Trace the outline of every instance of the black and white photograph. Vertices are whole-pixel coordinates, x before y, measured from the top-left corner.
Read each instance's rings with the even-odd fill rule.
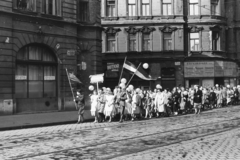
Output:
[[[240,0],[0,0],[0,160],[240,160]]]

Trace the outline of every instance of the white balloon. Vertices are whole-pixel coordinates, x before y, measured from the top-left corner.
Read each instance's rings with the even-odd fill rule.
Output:
[[[133,85],[129,85],[129,87],[132,91],[134,88],[134,86]]]
[[[149,65],[148,63],[144,63],[143,66],[144,69],[148,69]]]
[[[162,89],[162,86],[158,84],[156,86],[157,89]]]
[[[121,83],[122,83],[126,84],[127,80],[124,78],[121,79]]]
[[[122,83],[118,85],[122,88],[126,88],[126,85],[123,83]]]
[[[90,91],[93,91],[94,90],[94,86],[90,85],[89,88]]]

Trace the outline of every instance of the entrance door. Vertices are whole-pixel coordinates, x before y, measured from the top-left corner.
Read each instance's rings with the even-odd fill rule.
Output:
[[[189,82],[189,87],[191,87],[191,88],[195,86],[193,85],[200,85],[200,80],[198,79],[190,79]]]

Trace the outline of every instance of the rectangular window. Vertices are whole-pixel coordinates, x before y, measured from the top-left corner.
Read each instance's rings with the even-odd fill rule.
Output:
[[[172,33],[163,33],[163,41],[164,45],[163,43],[163,49],[166,50],[172,50]]]
[[[107,34],[107,51],[110,52],[115,52],[116,51],[115,48],[116,45],[115,34]]]
[[[45,66],[44,69],[44,97],[56,97],[56,67],[52,66]]]
[[[129,34],[129,51],[136,51],[136,34]]]
[[[190,0],[189,9],[190,7],[190,15],[199,15],[199,7],[198,0]]]
[[[13,0],[14,6],[15,9],[19,9],[21,10],[35,12],[36,10],[36,0]]]
[[[78,10],[79,8],[78,20],[82,22],[86,22],[89,21],[89,4],[88,0],[81,0],[79,3],[79,5]]]
[[[143,51],[150,51],[150,33],[143,33]]]
[[[162,8],[163,14],[164,15],[172,15],[172,2],[171,1],[173,0],[163,0]]]
[[[41,66],[29,65],[29,98],[39,98],[43,97],[43,68]]]
[[[19,98],[27,98],[27,65],[22,65],[18,64],[17,66],[16,64],[16,72],[15,81],[16,79],[15,86],[15,96]]]
[[[150,14],[150,0],[142,0],[142,16],[149,16]]]
[[[136,0],[128,0],[128,16],[136,16]]]
[[[61,0],[42,0],[42,11],[45,15],[46,14],[57,16],[61,16],[61,9],[62,5]]]
[[[219,43],[220,38],[219,33],[218,31],[212,31],[212,50],[220,50]]]
[[[211,0],[211,15],[218,15],[219,14],[217,9],[218,7],[218,0]]]
[[[199,33],[190,33],[190,50],[193,51],[199,51],[199,47],[200,49],[199,44],[200,44],[199,41]]]
[[[116,16],[115,0],[107,0],[107,15],[108,17],[112,17]]]

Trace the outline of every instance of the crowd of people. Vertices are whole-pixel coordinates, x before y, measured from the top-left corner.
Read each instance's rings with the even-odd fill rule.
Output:
[[[131,120],[156,117],[164,117],[177,115],[182,114],[190,114],[192,113],[199,114],[203,111],[232,105],[238,105],[240,98],[240,86],[232,87],[228,85],[226,87],[217,85],[213,87],[209,88],[204,88],[196,85],[192,88],[176,87],[172,90],[164,89],[160,86],[152,91],[150,90],[142,90],[138,88],[134,89],[133,86],[128,88],[116,86],[113,91],[109,88],[104,87],[98,91],[94,90],[92,95],[90,95],[91,103],[91,115],[95,117],[95,123],[100,123],[106,121],[110,122],[114,120],[119,120],[119,122],[123,122],[123,120]]]

